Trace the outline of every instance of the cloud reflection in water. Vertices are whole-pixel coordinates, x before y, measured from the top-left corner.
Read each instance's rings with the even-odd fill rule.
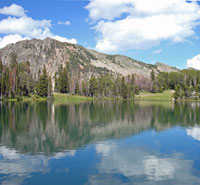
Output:
[[[187,135],[193,137],[193,139],[199,140],[200,142],[200,127],[198,126],[190,128],[187,129]]]
[[[94,175],[90,177],[88,184],[108,184],[112,182],[116,184],[167,184],[171,183],[176,184],[199,184],[200,180],[200,176],[193,175],[194,170],[193,167],[193,160],[184,160],[181,154],[175,153],[173,155],[167,156],[146,147],[121,145],[114,142],[104,142],[96,145],[96,152],[101,156],[101,160],[98,166],[99,174]],[[126,181],[125,183],[122,178],[118,178],[118,175],[122,175]]]
[[[42,154],[34,155],[22,154],[18,153],[18,151],[14,149],[10,149],[4,146],[0,146],[0,173],[7,176],[8,174],[9,178],[5,178],[7,179],[1,183],[5,185],[14,184],[20,184],[24,181],[23,180],[31,176],[32,173],[38,173],[36,172],[43,173],[47,173],[51,171],[49,164],[50,160],[58,160],[62,158],[75,156],[75,150],[73,150],[65,152],[59,152],[57,153],[53,156],[48,157]],[[0,181],[2,181],[3,177],[1,180]]]

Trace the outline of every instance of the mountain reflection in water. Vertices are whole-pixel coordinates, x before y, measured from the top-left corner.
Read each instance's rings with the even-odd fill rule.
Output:
[[[200,139],[200,103],[196,102],[192,103],[181,103],[171,104],[171,102],[156,102],[152,103],[148,102],[127,102],[116,101],[98,102],[94,102],[75,104],[55,104],[51,102],[29,103],[0,103],[0,183],[5,184],[45,184],[56,184],[60,178],[59,184],[172,184],[200,184],[200,147],[199,143]]]

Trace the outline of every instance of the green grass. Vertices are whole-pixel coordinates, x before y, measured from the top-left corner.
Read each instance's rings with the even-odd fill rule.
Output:
[[[144,100],[159,101],[171,101],[173,94],[171,91],[165,91],[162,93],[156,93],[142,92],[138,95],[135,96],[135,100]]]
[[[180,100],[175,100],[178,102],[200,102],[200,99],[182,99]]]
[[[162,93],[156,93],[142,92],[138,95],[135,96],[135,100],[144,101],[171,101],[173,94],[171,91],[165,91]],[[53,96],[53,101],[56,102],[60,103],[69,102],[82,102],[94,100],[96,98],[82,96],[76,95],[64,94],[58,93],[54,93]],[[46,101],[48,98],[39,97],[39,96],[33,94],[27,97],[22,97],[22,101]],[[104,97],[103,100],[113,100],[115,99],[111,98]],[[16,99],[8,99],[5,101],[12,101],[16,102],[18,100]]]
[[[24,96],[22,97],[23,101],[45,101],[48,99],[45,97],[41,97],[37,95],[33,94],[29,95],[31,96]]]
[[[92,97],[88,97],[76,95],[64,94],[58,93],[54,93],[53,96],[53,100],[59,102],[77,102],[90,101],[94,99]]]
[[[53,96],[53,101],[61,103],[59,102],[81,102],[93,100],[93,98],[89,97],[82,96],[76,95],[64,94],[58,93],[54,93]],[[31,96],[25,96],[21,97],[21,100],[17,100],[17,98],[13,98],[3,99],[3,101],[14,102],[21,101],[25,102],[36,101],[46,101],[49,99],[45,97],[41,97],[34,94],[29,95]]]
[[[17,98],[12,98],[2,99],[3,101],[12,102],[16,102],[21,101],[25,102],[36,101],[45,101],[48,99],[46,97],[42,97],[32,94],[28,96],[24,96],[20,97],[19,101]]]

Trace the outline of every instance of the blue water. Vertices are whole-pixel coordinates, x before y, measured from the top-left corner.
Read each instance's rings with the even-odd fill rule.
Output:
[[[53,185],[72,184],[93,184],[97,185],[116,184],[148,184],[176,184],[195,185],[200,184],[200,124],[199,119],[200,107],[198,103],[177,104],[173,105],[170,103],[138,103],[108,102],[100,103],[95,103],[69,104],[56,105],[52,103],[34,104],[1,104],[0,125],[0,184],[7,184]]]

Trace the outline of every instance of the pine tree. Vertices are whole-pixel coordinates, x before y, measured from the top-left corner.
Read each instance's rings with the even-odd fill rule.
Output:
[[[155,81],[155,74],[153,70],[151,72],[151,79],[154,83]]]
[[[64,93],[69,93],[70,82],[69,71],[69,65],[70,64],[66,63],[66,66],[62,69],[59,71],[58,84],[58,86],[59,92]]]
[[[115,83],[113,83],[112,88],[112,94],[114,98],[116,98],[118,94],[117,89],[117,87]]]
[[[152,88],[151,91],[152,93],[156,93],[157,89],[156,81],[155,76],[155,74],[153,70],[151,72]]]
[[[48,97],[51,98],[52,96],[52,83],[50,75],[48,78]]]
[[[131,91],[132,87],[131,84],[127,84],[126,87],[127,85],[127,98],[133,98],[131,97],[132,95],[132,89]]]
[[[89,84],[89,90],[90,96],[93,96],[91,97],[96,96],[97,92],[97,81],[95,77],[93,75],[90,79]]]
[[[97,81],[98,90],[98,94],[102,97],[104,96],[105,84],[104,76],[100,76]]]
[[[20,81],[19,72],[20,68],[19,70],[19,65],[17,65],[16,68],[15,81],[15,93],[14,93],[16,97],[17,95],[17,97],[21,95],[20,88]]]
[[[121,91],[121,95],[123,99],[127,99],[128,95],[128,88],[126,83],[125,82],[125,77],[122,77],[121,82],[121,86],[122,90]]]
[[[82,92],[84,96],[88,96],[88,82],[86,81],[82,81]]]
[[[42,74],[37,84],[36,91],[39,96],[46,97],[48,96],[48,78],[45,66],[44,66]]]
[[[80,91],[79,84],[80,83],[76,82],[75,89],[75,94],[80,94]]]
[[[1,97],[7,97],[5,98],[9,97],[9,91],[10,87],[9,80],[9,70],[5,65],[3,68],[1,82]]]
[[[57,92],[59,91],[59,85],[58,81],[57,74],[56,72],[54,78],[55,82],[54,91]]]
[[[175,100],[180,99],[178,98],[182,99],[183,98],[185,94],[181,86],[180,85],[179,83],[177,86],[176,84],[174,96]]]
[[[130,91],[130,97],[133,99],[135,95],[135,78],[134,74],[132,74],[131,79],[130,89],[131,93]]]

